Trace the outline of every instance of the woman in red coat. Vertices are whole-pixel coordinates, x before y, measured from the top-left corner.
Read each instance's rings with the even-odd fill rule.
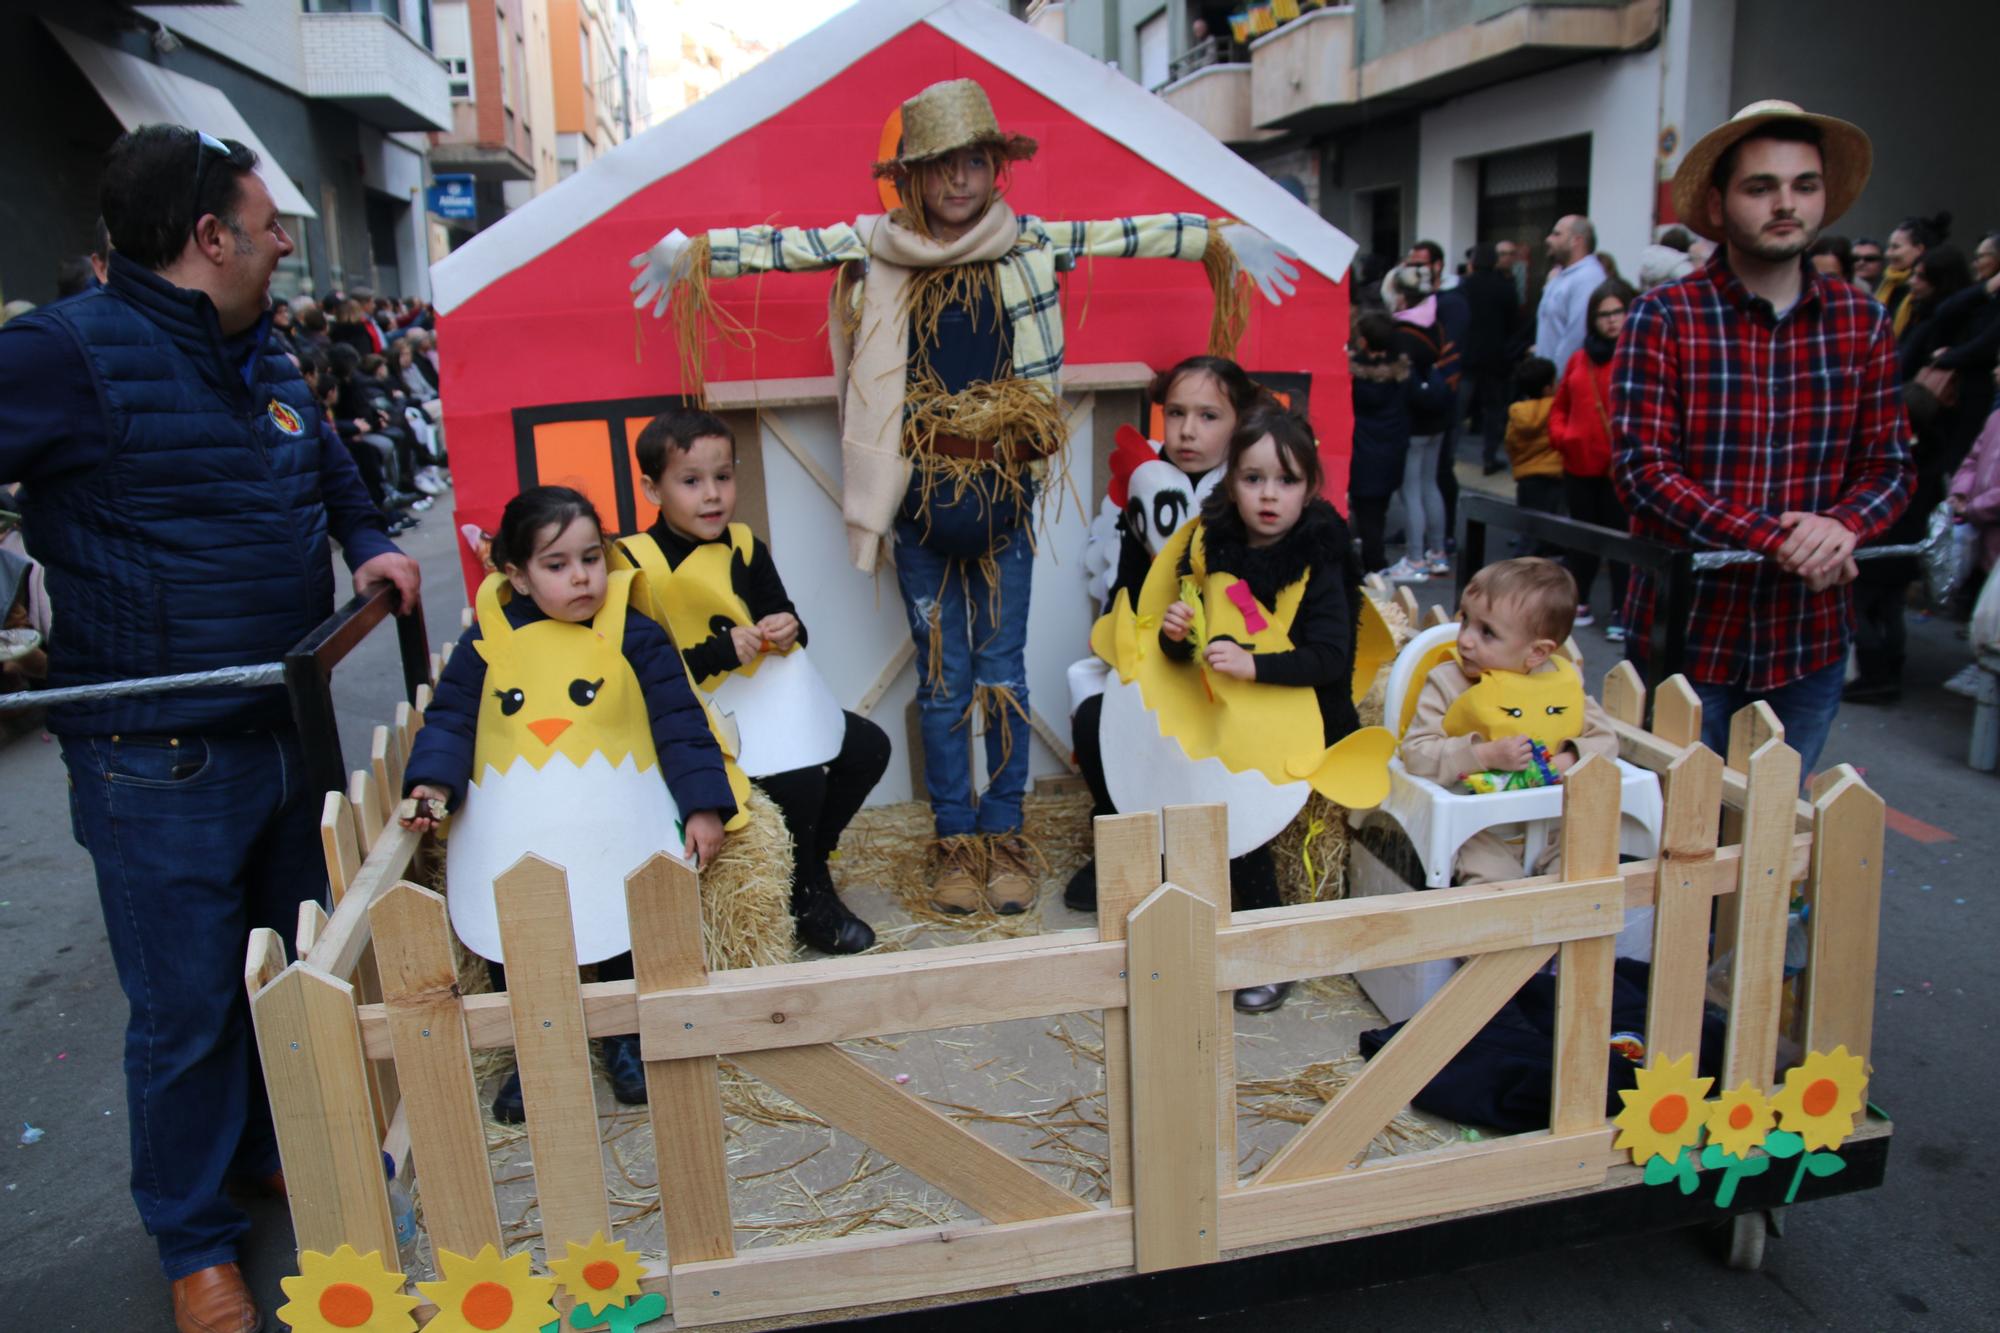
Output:
[[[1557,393],[1548,423],[1551,442],[1564,459],[1565,493],[1570,517],[1622,532],[1629,531],[1629,520],[1614,490],[1610,476],[1611,446],[1610,403],[1611,361],[1634,289],[1620,279],[1610,279],[1596,287],[1589,300],[1585,345],[1572,355]],[[1577,625],[1594,623],[1588,602],[1600,561],[1596,555],[1575,551],[1566,558],[1578,586]],[[1623,613],[1628,566],[1611,561],[1608,572],[1611,592],[1611,611],[1605,637],[1615,643],[1624,640]]]

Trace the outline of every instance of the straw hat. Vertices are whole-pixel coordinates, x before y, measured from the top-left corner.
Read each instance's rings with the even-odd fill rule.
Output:
[[[901,105],[902,134],[897,157],[875,163],[873,170],[878,178],[900,175],[913,165],[940,157],[962,148],[984,146],[1005,162],[1031,159],[1038,147],[1033,139],[1001,132],[984,89],[970,78],[935,83]]]
[[[1820,134],[1826,201],[1823,225],[1834,223],[1855,201],[1867,182],[1872,164],[1872,145],[1867,135],[1855,125],[1837,118],[1806,112],[1793,102],[1773,99],[1751,103],[1690,147],[1673,179],[1673,206],[1683,225],[1708,240],[1720,242],[1724,237],[1707,222],[1707,197],[1716,163],[1733,145],[1760,128],[1778,122],[1797,121],[1816,127]]]

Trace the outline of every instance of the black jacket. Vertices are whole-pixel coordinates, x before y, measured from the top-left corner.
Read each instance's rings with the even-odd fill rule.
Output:
[[[732,558],[730,568],[732,589],[749,609],[754,622],[778,613],[798,614],[786,590],[767,545],[753,535],[750,559]],[[699,682],[735,670],[741,664],[727,625],[718,617],[710,625],[711,636],[701,643],[683,646],[683,656],[691,676]],[[661,518],[646,530],[659,546],[670,568],[677,568],[699,545],[670,528]],[[801,617],[798,643],[803,647],[807,641],[807,630]],[[727,544],[727,534],[715,541]]]
[[[1497,374],[1507,372],[1513,361],[1516,341],[1521,332],[1522,317],[1516,290],[1511,279],[1496,270],[1474,270],[1460,281],[1459,290],[1469,307],[1469,324],[1461,352],[1466,372],[1476,374]]]
[[[1350,356],[1351,391],[1354,415],[1354,436],[1349,478],[1349,497],[1375,498],[1394,494],[1402,483],[1404,464],[1412,432],[1412,413],[1419,400],[1429,402],[1436,392],[1436,383],[1419,379],[1408,355],[1389,357]]]

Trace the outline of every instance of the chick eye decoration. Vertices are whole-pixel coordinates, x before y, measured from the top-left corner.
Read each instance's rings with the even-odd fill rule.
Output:
[[[1561,705],[1548,705],[1545,709],[1545,715],[1553,717],[1560,716],[1568,712],[1568,707]]]
[[[572,681],[568,688],[568,694],[572,703],[579,707],[584,707],[594,702],[604,683],[604,677],[593,681],[578,678]]]
[[[1510,707],[1502,706],[1501,711],[1511,718],[1519,719],[1523,717],[1524,713],[1524,709],[1517,707]]]
[[[503,690],[495,690],[495,696],[499,701],[499,705],[503,715],[512,716],[520,711],[525,703],[525,695],[520,688]]]

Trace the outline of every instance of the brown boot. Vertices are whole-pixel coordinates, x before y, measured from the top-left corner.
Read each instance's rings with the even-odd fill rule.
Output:
[[[981,839],[972,835],[941,837],[937,843],[937,866],[931,904],[938,911],[953,915],[963,915],[980,911],[984,905],[982,895],[986,875],[985,850]]]
[[[1035,905],[1037,888],[1032,868],[1035,855],[1018,833],[989,835],[987,842],[987,874],[985,886],[986,901],[996,913],[1007,915],[1021,914]]]
[[[172,1301],[176,1329],[181,1333],[258,1333],[264,1326],[262,1317],[236,1263],[225,1263],[200,1270],[172,1282]]]

